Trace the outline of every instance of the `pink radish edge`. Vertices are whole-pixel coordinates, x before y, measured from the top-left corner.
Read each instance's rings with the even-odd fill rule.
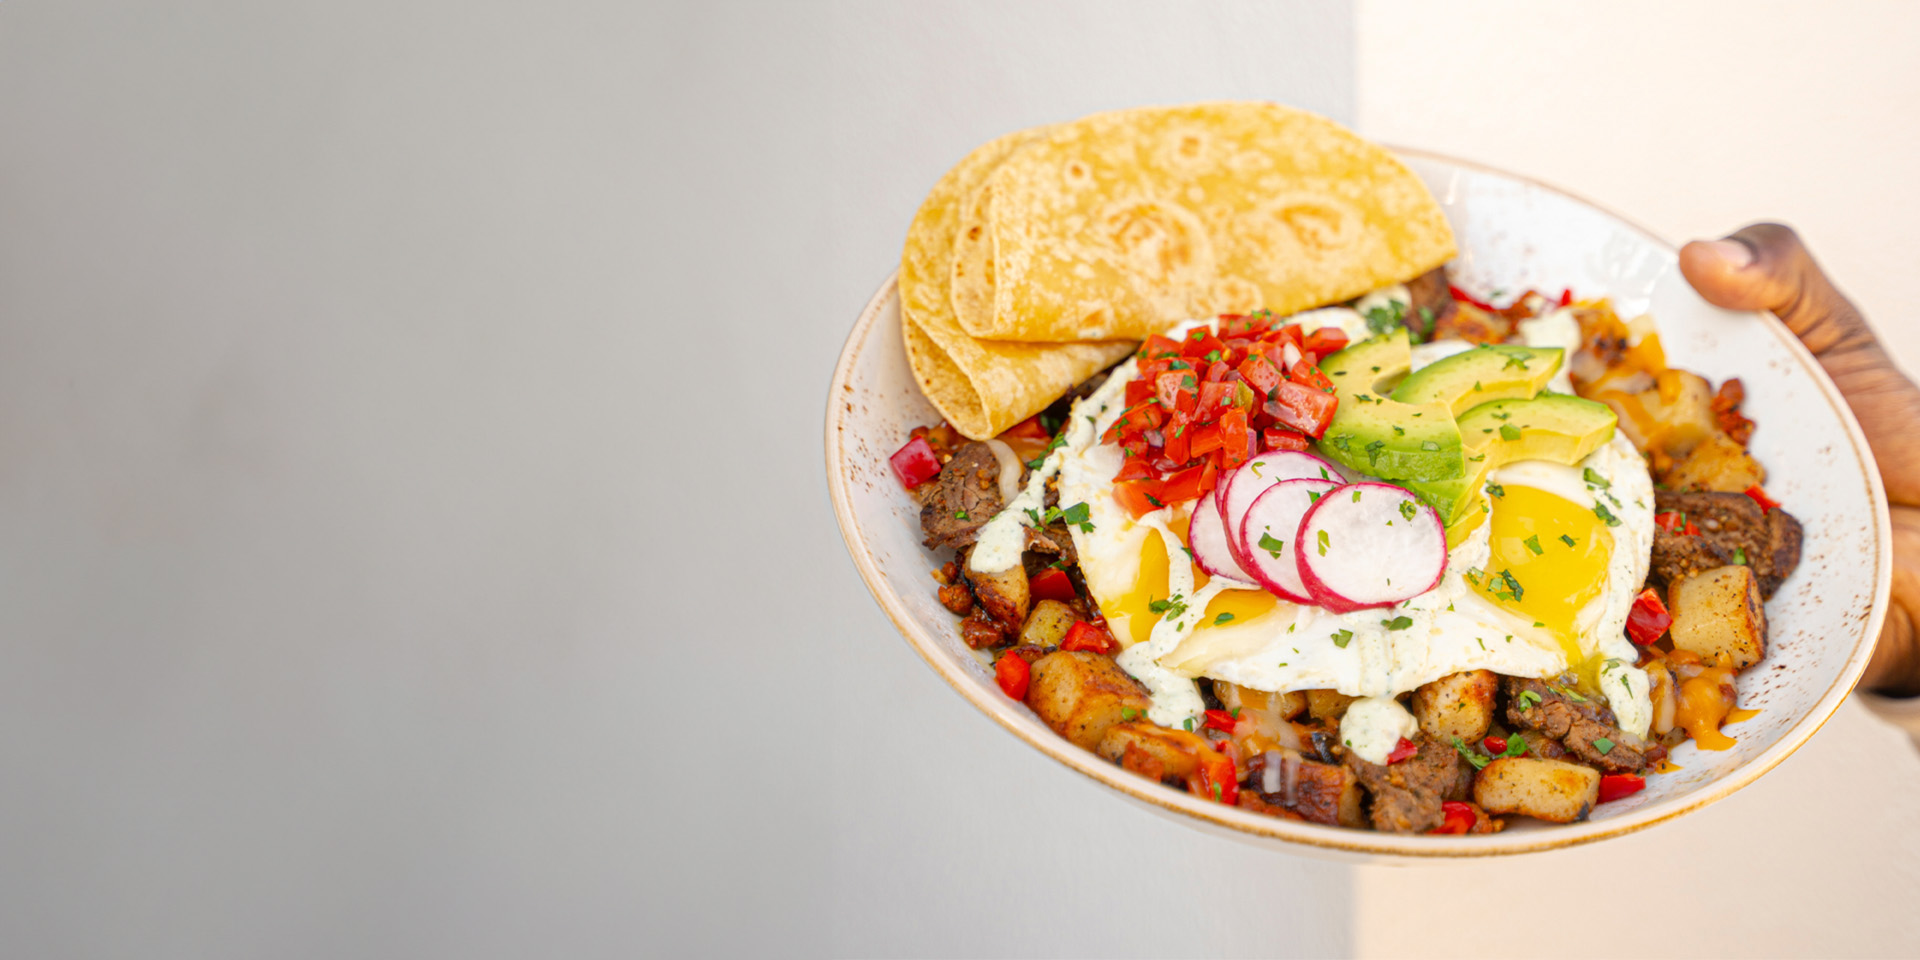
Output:
[[[1236,563],[1241,569],[1251,571],[1255,565],[1248,546],[1240,535],[1246,511],[1262,492],[1276,483],[1294,479],[1327,479],[1343,483],[1341,475],[1333,463],[1316,455],[1302,451],[1271,451],[1260,455],[1239,466],[1216,488],[1215,495],[1224,526],[1231,534],[1228,545]],[[1262,483],[1261,489],[1252,491],[1251,495],[1233,493],[1233,487],[1243,483]],[[1255,465],[1273,468],[1271,473],[1254,474]],[[1314,477],[1323,471],[1325,476]]]
[[[1403,488],[1383,483],[1364,482],[1342,486],[1324,495],[1308,509],[1301,521],[1295,542],[1304,538],[1324,511],[1329,512],[1350,506],[1354,501],[1342,495],[1349,491],[1373,489],[1389,494],[1368,502],[1369,509],[1375,509],[1370,504],[1391,503],[1391,509],[1397,514],[1401,502],[1414,502],[1418,515],[1427,517],[1433,539],[1426,547],[1437,543],[1439,560],[1432,574],[1420,588],[1411,591],[1396,589],[1392,597],[1371,601],[1359,601],[1342,594],[1314,568],[1313,552],[1303,550],[1293,551],[1302,582],[1312,595],[1312,601],[1334,612],[1349,612],[1362,609],[1387,607],[1427,592],[1435,587],[1444,575],[1447,559],[1444,527],[1435,511]],[[1381,564],[1389,564],[1402,558],[1398,556],[1380,557]]]
[[[1245,512],[1237,537],[1248,550],[1250,561],[1245,567],[1261,585],[1277,596],[1298,603],[1316,603],[1303,582],[1288,582],[1286,576],[1296,560],[1289,554],[1274,559],[1271,551],[1260,551],[1254,532],[1277,526],[1290,551],[1297,547],[1303,518],[1314,503],[1313,497],[1316,493],[1323,499],[1344,485],[1341,481],[1310,478],[1296,478],[1276,482],[1266,488]],[[1300,580],[1295,569],[1292,578]]]

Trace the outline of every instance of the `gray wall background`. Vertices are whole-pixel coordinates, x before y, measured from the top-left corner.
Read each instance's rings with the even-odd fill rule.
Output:
[[[712,953],[1339,953],[1349,948],[1347,871],[1211,839],[1129,807],[1020,746],[949,693],[894,634],[855,578],[829,514],[820,464],[821,396],[845,330],[891,263],[919,195],[970,146],[1008,129],[1119,105],[1220,96],[1278,97],[1351,119],[1353,38],[1348,9],[1311,4],[672,5],[595,2],[67,3],[0,2],[0,861],[0,942],[17,957],[619,956]],[[1153,913],[1121,906],[1132,891],[1153,891]]]

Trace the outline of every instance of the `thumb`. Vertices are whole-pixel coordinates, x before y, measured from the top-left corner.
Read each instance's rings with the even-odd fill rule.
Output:
[[[1728,309],[1769,311],[1777,315],[1817,356],[1878,345],[1857,308],[1834,286],[1791,228],[1777,223],[1752,224],[1719,241],[1692,241],[1680,250],[1679,265],[1684,276],[1709,303]]]

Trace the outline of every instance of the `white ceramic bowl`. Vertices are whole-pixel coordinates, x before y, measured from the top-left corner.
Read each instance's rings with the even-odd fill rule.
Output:
[[[1335,854],[1405,858],[1502,855],[1563,847],[1630,833],[1698,809],[1754,781],[1807,740],[1832,714],[1863,670],[1882,621],[1891,575],[1888,519],[1878,472],[1856,421],[1816,361],[1775,317],[1717,310],[1698,298],[1678,272],[1675,247],[1625,220],[1561,191],[1513,175],[1417,151],[1397,151],[1441,201],[1462,250],[1453,267],[1457,284],[1474,291],[1573,288],[1581,297],[1610,296],[1623,317],[1652,312],[1671,363],[1715,380],[1739,375],[1747,387],[1746,413],[1758,423],[1751,449],[1769,471],[1768,492],[1804,522],[1803,563],[1767,606],[1772,628],[1767,658],[1739,678],[1739,704],[1760,714],[1727,729],[1739,745],[1720,753],[1683,745],[1672,755],[1681,771],[1652,777],[1643,793],[1601,806],[1583,824],[1549,825],[1518,818],[1502,833],[1478,836],[1406,836],[1336,828],[1261,816],[1201,800],[1132,775],[1055,735],[1022,704],[1007,698],[959,638],[956,618],[938,605],[929,572],[947,559],[921,547],[917,504],[895,479],[886,460],[914,427],[940,418],[915,385],[903,350],[897,290],[890,278],[857,319],[834,374],[826,422],[826,456],[831,497],[850,553],[873,595],[917,652],[963,696],[1009,731],[1065,765],[1159,812],[1236,837]]]

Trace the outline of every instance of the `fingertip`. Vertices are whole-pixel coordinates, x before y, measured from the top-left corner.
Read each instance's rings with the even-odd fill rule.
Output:
[[[1742,274],[1755,260],[1753,249],[1739,240],[1729,239],[1689,242],[1680,250],[1679,263],[1683,275],[1702,296],[1714,305],[1731,309],[1755,309],[1760,291],[1759,284],[1765,278]]]

